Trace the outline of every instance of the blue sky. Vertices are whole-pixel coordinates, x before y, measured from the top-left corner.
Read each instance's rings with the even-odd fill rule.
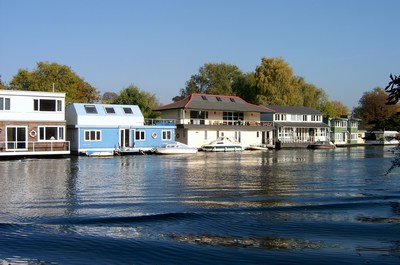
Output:
[[[384,88],[389,81],[389,74],[399,74],[400,42],[400,1],[396,0],[192,0],[63,0],[0,0],[0,74],[4,82],[9,82],[19,69],[34,70],[38,61],[55,62],[67,66],[101,92],[117,92],[133,83],[143,90],[155,94],[162,104],[170,103],[172,99],[198,69],[206,63],[227,63],[236,65],[244,72],[254,71],[262,57],[281,57],[293,68],[295,75],[304,77],[306,81],[324,89],[331,100],[339,100],[351,109],[357,105],[364,92],[369,91],[378,86]]]

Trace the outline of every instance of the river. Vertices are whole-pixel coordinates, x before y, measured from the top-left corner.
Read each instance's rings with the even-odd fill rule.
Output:
[[[112,157],[108,158],[72,157],[53,159],[0,160],[0,264],[214,264],[400,264],[400,168],[385,176],[393,158],[390,147],[366,147],[338,148],[334,150],[314,150],[300,149],[271,151],[247,151],[235,153],[212,153],[200,152],[195,155],[158,156],[154,155]]]

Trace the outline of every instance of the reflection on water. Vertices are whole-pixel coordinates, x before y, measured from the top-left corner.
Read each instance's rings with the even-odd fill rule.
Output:
[[[262,263],[267,259],[272,262],[283,263],[295,260],[305,263],[314,263],[323,260],[323,253],[330,252],[331,258],[328,263],[364,263],[379,260],[380,264],[391,263],[399,258],[398,229],[400,214],[400,175],[394,170],[391,175],[384,175],[390,165],[393,154],[380,147],[325,150],[290,150],[230,153],[201,153],[187,156],[128,156],[104,158],[73,157],[62,159],[29,159],[0,161],[0,261],[33,264],[125,264],[172,263],[185,263],[189,254],[193,263],[202,263],[206,260],[216,263],[231,263],[241,261]],[[301,251],[314,254],[306,257]]]

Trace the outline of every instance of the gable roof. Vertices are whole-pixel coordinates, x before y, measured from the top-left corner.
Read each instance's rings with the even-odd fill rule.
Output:
[[[265,107],[270,108],[275,110],[275,113],[286,114],[299,114],[318,115],[322,115],[322,112],[319,111],[309,107],[299,106],[288,106],[270,105],[264,105]]]
[[[118,126],[125,125],[123,126],[136,125],[143,125],[144,121],[144,118],[138,106],[136,105],[128,105],[106,104],[80,103],[72,103],[66,106],[66,119],[68,125],[80,125],[103,126]]]
[[[194,93],[190,95],[179,101],[164,105],[157,108],[154,110],[159,111],[177,109],[193,109],[208,110],[231,111],[256,112],[265,113],[270,112],[274,112],[274,110],[263,106],[258,106],[247,102],[241,98],[237,96],[214,95],[210,94],[200,94]]]

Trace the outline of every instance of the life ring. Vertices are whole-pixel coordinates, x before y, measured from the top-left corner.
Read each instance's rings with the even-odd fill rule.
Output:
[[[155,132],[153,132],[151,136],[152,136],[153,139],[157,138],[157,133]]]
[[[35,130],[31,130],[29,133],[29,134],[32,138],[36,137],[37,134]]]
[[[177,133],[176,136],[177,139],[181,138],[180,137],[179,133]]]

